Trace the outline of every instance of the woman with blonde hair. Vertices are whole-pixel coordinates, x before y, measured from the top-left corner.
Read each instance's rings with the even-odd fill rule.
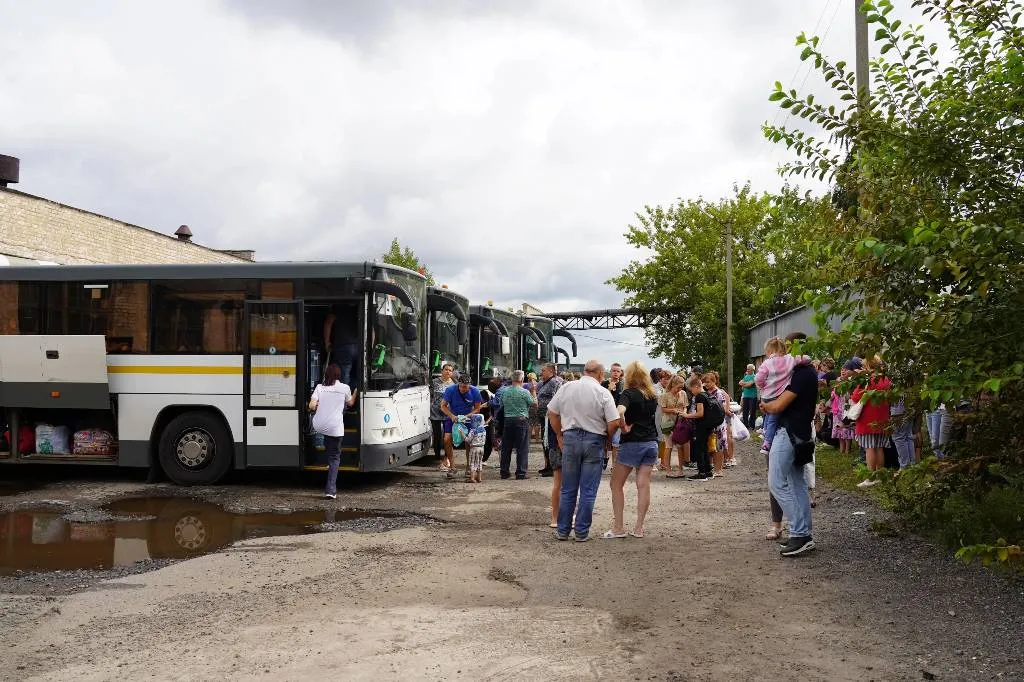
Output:
[[[637,504],[637,515],[635,524],[628,534],[641,539],[644,535],[644,520],[650,504],[650,486],[651,476],[658,454],[658,427],[654,420],[658,402],[652,381],[644,365],[637,361],[628,364],[625,370],[625,387],[620,396],[618,409],[622,433],[618,454],[613,467],[610,483],[613,507],[613,528],[600,536],[605,539],[623,538],[627,536],[624,526],[624,486],[631,472],[636,468]]]
[[[685,474],[685,466],[690,462],[690,444],[688,438],[681,443],[677,442],[674,438],[676,424],[680,415],[684,415],[688,410],[690,396],[688,392],[684,391],[686,381],[682,376],[673,375],[669,381],[667,389],[659,398],[662,416],[661,429],[667,441],[666,476],[670,478],[682,478]],[[678,472],[673,473],[671,466],[672,451],[678,447],[678,459],[679,467]]]

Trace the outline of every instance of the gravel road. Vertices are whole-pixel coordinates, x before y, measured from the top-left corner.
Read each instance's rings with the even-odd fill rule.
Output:
[[[914,536],[881,537],[870,532],[871,522],[885,517],[857,495],[819,488],[815,522],[816,553],[795,559],[782,559],[777,544],[763,540],[767,511],[765,466],[752,446],[742,445],[741,465],[709,484],[655,477],[646,538],[561,543],[547,529],[549,478],[501,482],[492,468],[483,484],[444,481],[435,470],[417,467],[348,483],[336,503],[319,500],[314,486],[243,480],[227,486],[187,490],[189,494],[240,512],[345,508],[402,510],[417,515],[335,524],[316,534],[243,540],[206,556],[113,570],[0,577],[0,680],[215,679],[466,679],[801,680],[1024,679],[1024,585],[958,562]],[[0,497],[0,512],[47,503],[87,521],[102,504],[128,496],[184,493],[181,489],[94,477],[53,483]],[[595,534],[610,527],[611,505],[605,477],[595,516]],[[627,524],[636,493],[627,489]]]

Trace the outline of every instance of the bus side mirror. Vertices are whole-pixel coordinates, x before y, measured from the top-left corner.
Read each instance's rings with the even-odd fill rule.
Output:
[[[463,320],[457,320],[457,340],[459,345],[465,345],[469,340],[469,331],[467,322]]]
[[[440,368],[441,364],[441,353],[437,350],[433,350],[431,356],[431,366],[432,370],[436,370]]]
[[[483,372],[486,373],[491,371],[492,362],[490,358],[484,358],[483,365]]]
[[[374,369],[378,369],[383,366],[385,359],[387,347],[382,344],[376,344],[373,351],[374,355],[372,365]]]

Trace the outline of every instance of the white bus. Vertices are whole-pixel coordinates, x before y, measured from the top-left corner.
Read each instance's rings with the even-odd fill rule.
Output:
[[[425,455],[430,436],[426,324],[426,280],[416,272],[377,263],[243,263],[216,265],[110,265],[7,267],[0,269],[0,420],[7,424],[0,448],[0,466],[47,462],[159,468],[176,484],[214,484],[231,469],[325,469],[326,455],[310,427],[307,401],[329,360],[345,364],[360,398],[346,418],[341,470],[376,471],[397,467]],[[325,348],[325,336],[337,334],[354,351],[347,362]],[[36,433],[56,434],[37,447]]]

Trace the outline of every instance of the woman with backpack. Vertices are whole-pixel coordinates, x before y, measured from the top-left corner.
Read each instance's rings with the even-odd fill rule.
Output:
[[[658,400],[650,377],[645,367],[638,360],[628,364],[624,374],[625,382],[619,398],[618,409],[623,434],[621,438],[617,456],[614,462],[610,481],[613,509],[613,528],[602,535],[603,539],[625,538],[627,534],[624,529],[624,486],[631,472],[636,468],[637,506],[637,517],[633,528],[628,534],[641,539],[644,535],[644,520],[650,504],[650,485],[651,475],[658,456],[658,426],[655,421],[655,414],[658,408]]]
[[[711,453],[714,466],[713,471],[713,477],[722,477],[727,454],[730,450],[731,432],[731,420],[733,416],[728,408],[731,402],[730,396],[719,385],[719,374],[714,371],[709,371],[702,376],[704,391],[722,407],[724,415],[722,423],[713,430],[716,439],[715,448]]]
[[[693,397],[694,411],[682,415],[684,419],[691,420],[694,425],[694,435],[691,445],[691,456],[697,465],[698,472],[687,479],[693,481],[705,481],[713,478],[713,472],[708,447],[709,436],[724,420],[724,412],[721,406],[703,390],[703,382],[699,376],[691,376],[686,383],[687,390]]]

